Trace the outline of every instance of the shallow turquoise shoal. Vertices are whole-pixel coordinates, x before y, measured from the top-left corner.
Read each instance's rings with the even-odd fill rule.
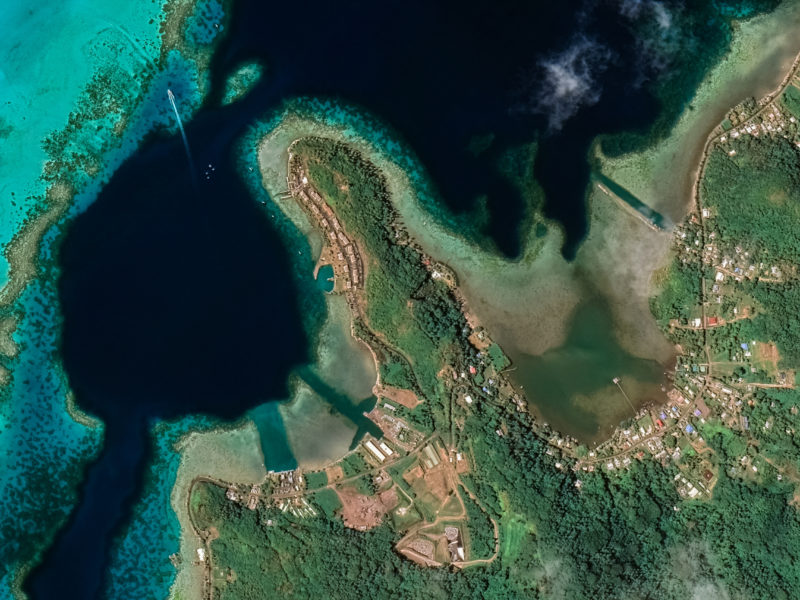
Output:
[[[52,132],[64,127],[85,86],[98,68],[111,61],[121,69],[140,68],[160,50],[159,28],[163,2],[131,2],[126,0],[41,0],[36,2],[4,2],[0,17],[0,143],[4,149],[0,156],[0,248],[4,248],[21,224],[35,199],[43,196],[47,188],[39,178],[46,158],[41,142]],[[5,258],[0,258],[0,285],[5,284],[8,266]]]
[[[0,598],[12,597],[18,569],[39,556],[77,500],[77,490],[87,463],[99,452],[104,428],[76,422],[67,410],[68,387],[58,359],[58,332],[61,325],[55,288],[59,273],[53,259],[60,234],[67,221],[93,202],[102,184],[155,127],[175,127],[165,87],[171,86],[188,119],[199,104],[197,68],[177,52],[170,54],[161,72],[151,79],[160,46],[159,26],[163,3],[91,2],[81,1],[57,2],[46,1],[21,8],[4,7],[0,21],[0,91],[4,101],[0,107],[0,136],[4,150],[0,159],[0,248],[5,246],[28,214],[41,206],[46,187],[40,176],[45,156],[41,140],[66,126],[69,114],[97,104],[97,99],[86,96],[85,87],[94,76],[108,77],[110,95],[128,118],[121,139],[118,135],[118,115],[87,121],[69,137],[67,149],[95,156],[100,162],[94,178],[76,170],[71,182],[80,190],[62,221],[45,233],[39,249],[40,276],[11,307],[0,308],[0,316],[13,315],[18,319],[14,338],[20,350],[15,358],[0,357],[0,361],[13,375],[11,383],[0,391],[0,500]],[[7,262],[1,261],[0,284],[7,282]]]

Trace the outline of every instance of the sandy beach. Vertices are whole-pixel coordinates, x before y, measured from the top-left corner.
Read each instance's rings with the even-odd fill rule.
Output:
[[[182,455],[171,497],[171,506],[178,518],[181,528],[180,552],[181,565],[172,588],[170,598],[182,600],[198,599],[202,596],[202,569],[193,563],[197,560],[196,549],[202,545],[190,525],[187,510],[188,494],[191,481],[198,476],[205,476],[243,483],[257,483],[263,481],[267,476],[258,432],[254,424],[249,421],[234,429],[189,434],[180,441],[177,448]]]

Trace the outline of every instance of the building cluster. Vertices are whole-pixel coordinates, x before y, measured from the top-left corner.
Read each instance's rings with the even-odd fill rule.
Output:
[[[363,445],[372,457],[373,457],[380,463],[384,462],[395,453],[384,441],[375,441],[368,439],[363,442]]]
[[[412,428],[402,419],[395,415],[396,409],[393,405],[387,402],[376,404],[374,409],[367,414],[367,417],[377,424],[383,433],[386,439],[390,441],[396,446],[408,452],[412,451],[422,440],[424,436],[419,432]]]
[[[714,226],[714,211],[703,207],[702,212],[706,227],[709,231],[704,244],[699,221],[696,216],[685,226],[680,227],[677,231],[678,241],[676,248],[683,264],[695,261],[699,261],[714,268],[714,279],[711,290],[712,294],[718,294],[723,286],[732,282],[739,283],[746,280],[759,280],[763,282],[779,283],[794,275],[796,271],[792,265],[777,263],[773,261],[762,260],[757,255],[757,250],[746,248],[743,242],[734,240],[730,242],[718,239]]]
[[[316,189],[309,183],[307,175],[299,161],[290,159],[287,180],[289,191],[321,231],[326,242],[332,250],[331,256],[335,275],[341,277],[344,289],[348,291],[363,287],[364,277],[363,261],[354,242],[347,235],[338,218]]]
[[[317,511],[308,501],[304,496],[296,496],[298,497],[278,499],[276,503],[277,508],[282,512],[288,512],[296,517],[301,518],[313,517],[317,515]]]
[[[250,510],[255,510],[261,497],[261,490],[259,485],[253,484],[248,490],[236,485],[231,484],[228,488],[226,492],[227,499],[246,507]]]
[[[693,499],[702,494],[710,495],[708,488],[701,482],[693,483],[685,477],[682,473],[679,473],[674,476],[674,480],[676,484],[677,490],[680,496],[686,498]]]
[[[295,495],[302,492],[305,488],[305,480],[300,470],[280,472],[272,474],[274,481],[273,493],[276,495],[289,496]]]
[[[736,149],[725,146],[744,136],[780,136],[794,141],[796,145],[800,146],[800,141],[796,140],[798,129],[798,123],[796,118],[780,107],[779,102],[773,100],[760,105],[751,101],[740,104],[729,113],[727,118],[720,126],[720,132],[716,142],[725,148],[730,157],[736,155]]]

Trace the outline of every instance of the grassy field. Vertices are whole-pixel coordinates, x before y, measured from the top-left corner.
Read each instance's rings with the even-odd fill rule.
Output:
[[[411,502],[402,494],[398,494],[399,502],[398,506],[391,512],[391,524],[396,531],[402,532],[407,530],[418,522],[422,521],[422,517]]]
[[[328,484],[328,477],[326,471],[317,471],[313,472],[309,472],[305,473],[306,483],[309,490],[317,489],[324,486]]]
[[[500,534],[501,546],[500,550],[503,560],[512,561],[518,558],[525,546],[535,540],[535,526],[527,521],[523,515],[511,513],[503,517],[501,524],[501,530]]]
[[[325,513],[329,518],[333,517],[336,511],[343,507],[336,492],[331,489],[324,489],[315,493],[313,497],[316,503]]]
[[[463,515],[463,508],[458,496],[454,494],[449,498],[441,508],[439,512],[440,516],[445,517],[454,517]]]

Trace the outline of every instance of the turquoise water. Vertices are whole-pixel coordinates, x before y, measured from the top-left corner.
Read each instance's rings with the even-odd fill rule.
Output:
[[[14,372],[13,382],[2,391],[0,402],[0,493],[0,597],[8,593],[18,561],[29,561],[37,555],[39,549],[51,541],[55,528],[76,500],[77,484],[82,477],[84,464],[96,454],[102,442],[102,427],[90,428],[75,422],[66,410],[65,403],[68,391],[65,379],[59,370],[51,365],[51,358],[56,349],[57,316],[53,308],[53,288],[36,282],[27,288],[16,306],[26,314],[13,335],[21,350],[14,360],[2,362]]]
[[[263,66],[258,62],[246,62],[237,68],[235,72],[229,76],[226,82],[221,104],[226,105],[234,102],[245,96],[253,87],[259,83],[264,71]]]
[[[334,288],[334,271],[332,265],[322,265],[318,271],[316,281],[319,289],[324,292],[331,292]]]
[[[160,2],[135,3],[124,0],[105,0],[101,2],[90,0],[45,0],[37,2],[5,2],[0,17],[0,91],[0,138],[3,148],[0,165],[0,249],[5,247],[30,211],[44,195],[46,187],[40,177],[47,156],[41,142],[53,131],[63,128],[92,75],[110,60],[121,74],[138,71],[146,64],[144,56],[155,57],[159,48]],[[6,282],[8,265],[4,258],[0,258],[0,286]],[[132,77],[128,87],[135,89],[139,83]]]
[[[133,517],[115,542],[112,552],[112,560],[105,592],[106,598],[166,598],[176,572],[169,559],[170,555],[179,551],[180,525],[170,503],[171,495],[180,462],[180,453],[173,447],[183,435],[191,431],[207,429],[214,426],[213,421],[203,417],[187,417],[174,422],[160,422],[154,425],[151,434],[152,458],[145,474],[144,493],[134,509]]]
[[[133,517],[113,546],[107,592],[108,597],[166,597],[176,571],[167,558],[170,554],[178,551],[179,526],[169,502],[180,455],[172,449],[172,444],[185,432],[206,427],[213,427],[213,423],[197,418],[187,418],[176,423],[159,426],[153,435],[154,455],[146,477],[145,492],[134,509]],[[187,115],[191,114],[190,106],[197,104],[196,69],[177,53],[172,53],[167,61],[165,70],[157,76],[131,118],[124,138],[116,148],[111,148],[106,156],[108,173],[116,168],[131,152],[135,151],[145,133],[159,126],[173,126],[171,111],[163,92],[167,82],[181,100]],[[85,209],[94,200],[101,183],[96,181],[77,196],[68,213],[69,218]],[[51,256],[51,249],[45,249],[45,256]],[[49,235],[55,240],[55,232]]]
[[[13,167],[0,156],[0,191],[7,202],[0,203],[0,246],[5,245],[30,207],[40,205],[44,187],[38,179],[44,155],[39,142],[51,130],[63,126],[93,68],[113,58],[113,69],[106,69],[103,75],[115,78],[114,93],[126,93],[125,102],[138,102],[141,78],[132,77],[158,50],[158,14],[158,4],[107,2],[105,7],[89,6],[87,1],[35,4],[32,14],[17,15],[7,10],[8,30],[25,23],[0,41],[1,54],[15,56],[15,60],[3,64],[0,85],[14,103],[0,107],[0,135],[14,160]],[[51,365],[58,322],[48,288],[31,285],[16,308],[26,313],[16,336],[23,349],[15,361],[4,361],[17,374],[0,407],[0,443],[9,454],[2,466],[3,490],[11,490],[1,502],[3,538],[16,539],[21,526],[31,533],[25,543],[40,543],[53,519],[59,519],[74,501],[72,482],[79,479],[81,465],[99,447],[101,430],[75,424],[62,408],[66,389],[58,369]],[[173,424],[158,424],[153,435],[154,456],[135,515],[115,545],[109,597],[164,597],[173,573],[165,557],[177,549],[176,522],[168,503],[179,456],[171,447],[184,431],[214,425],[201,419],[185,418]],[[531,357],[531,371],[545,379],[552,375],[551,390],[569,392],[576,411],[587,413],[585,430],[590,431],[597,423],[586,403],[607,387],[608,371],[650,383],[652,368],[636,363],[612,346],[611,356],[602,356],[599,341],[612,333],[595,322],[603,316],[588,310],[589,317],[581,316],[565,347],[541,357]],[[158,124],[173,126],[169,105],[164,101],[167,84],[174,91],[186,119],[197,104],[197,74],[188,60],[175,52],[169,56],[166,74],[156,77],[137,113],[126,122],[126,139],[119,143],[108,132],[122,122],[114,119],[86,120],[81,132],[70,131],[67,150],[88,147],[105,156],[99,181],[137,147],[145,133]],[[399,161],[422,191],[424,206],[455,230],[459,221],[437,203],[416,157],[399,141],[400,137],[358,110],[323,101],[301,100],[294,105],[365,136]],[[314,264],[307,244],[270,201],[264,210],[279,223],[294,258],[309,338],[313,339],[325,319],[324,300],[317,281],[307,276]],[[304,377],[319,394],[360,425],[372,399],[358,406],[310,372]],[[210,0],[201,4],[201,18],[190,20],[190,34],[196,43],[210,43],[218,34],[213,22],[221,18],[220,3]],[[272,410],[254,411],[264,438],[277,439],[283,425],[275,402]],[[82,191],[69,215],[73,215],[93,201],[99,182]],[[291,463],[285,447],[266,450],[268,466]],[[10,560],[1,560],[3,591],[8,589]],[[47,234],[43,256],[50,258],[56,229]],[[63,485],[53,488],[41,485],[52,478]],[[255,175],[255,196],[264,196]],[[48,38],[37,36],[46,21]],[[22,497],[22,490],[39,490],[37,494]],[[255,165],[250,146],[247,165]],[[89,177],[79,176],[79,183],[89,184]],[[22,122],[26,127],[17,129],[11,124]],[[107,19],[105,28],[94,23]],[[19,553],[19,547],[2,550]],[[564,409],[554,406],[554,415]]]
[[[248,415],[256,425],[261,439],[261,447],[266,469],[278,472],[297,468],[297,462],[292,453],[287,437],[283,419],[279,411],[279,402],[268,402],[248,412]]]
[[[332,265],[324,265],[319,268],[317,278],[307,277],[313,270],[315,260],[307,239],[271,199],[262,186],[259,172],[255,167],[257,163],[256,151],[258,140],[275,127],[282,117],[282,112],[274,112],[262,121],[253,125],[241,143],[240,169],[255,200],[263,204],[264,209],[289,249],[293,264],[293,272],[299,292],[305,329],[309,338],[318,344],[328,314],[323,293],[333,290],[333,281],[327,281],[334,276]],[[381,431],[361,413],[372,409],[374,398],[353,398],[349,388],[364,387],[360,385],[345,385],[334,377],[321,376],[315,367],[307,366],[297,371],[297,375],[335,410],[345,416],[358,427],[353,445],[368,431],[379,438]],[[287,438],[277,403],[269,403],[256,409],[251,416],[262,433],[262,449],[268,469],[281,470],[297,466],[284,442]]]
[[[161,73],[151,82],[141,71],[151,71],[160,50],[161,3],[97,2],[74,0],[5,7],[0,22],[0,57],[0,92],[7,101],[0,105],[0,135],[4,150],[0,165],[0,247],[4,247],[28,215],[42,208],[46,183],[40,176],[47,157],[41,141],[50,134],[64,128],[63,144],[49,147],[58,155],[77,153],[102,157],[100,163],[85,163],[81,169],[63,165],[60,171],[79,191],[67,214],[73,217],[93,201],[103,182],[156,126],[174,127],[165,94],[168,84],[175,92],[187,118],[199,104],[197,68],[176,52],[170,54]],[[0,309],[0,314],[16,314],[20,320],[14,336],[21,350],[15,360],[0,359],[14,374],[13,382],[1,392],[0,422],[0,538],[0,597],[9,596],[17,566],[33,559],[48,542],[77,499],[75,486],[83,477],[83,467],[97,454],[102,442],[103,426],[91,427],[75,422],[66,410],[67,384],[55,357],[59,324],[54,288],[58,273],[52,261],[62,223],[46,232],[40,248],[41,281],[30,285],[11,309]],[[114,571],[128,574],[114,581],[112,597],[165,597],[175,571],[164,559],[177,548],[177,522],[167,506],[178,457],[169,447],[180,431],[203,424],[189,420],[163,430],[164,439],[157,437],[152,479],[135,517],[117,545]],[[91,77],[102,77],[105,96],[87,95],[84,90]],[[8,280],[6,259],[0,260],[0,286]],[[110,101],[116,107],[107,117],[95,118],[92,114],[102,114]],[[65,126],[71,112],[82,126]],[[151,527],[157,515],[165,526]],[[140,571],[131,579],[131,565]],[[147,533],[147,550],[140,544]]]

